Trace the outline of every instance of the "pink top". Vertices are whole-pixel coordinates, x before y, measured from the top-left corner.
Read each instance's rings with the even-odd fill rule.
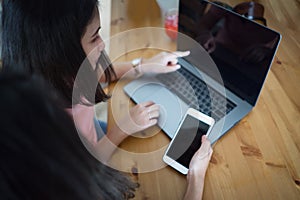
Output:
[[[72,107],[65,110],[71,115],[71,116],[74,120],[74,122],[76,126],[76,128],[80,130],[82,136],[86,139],[92,144],[95,145],[97,142],[97,135],[95,126],[94,121],[95,114],[94,110],[94,106],[86,106],[81,104],[77,104]]]

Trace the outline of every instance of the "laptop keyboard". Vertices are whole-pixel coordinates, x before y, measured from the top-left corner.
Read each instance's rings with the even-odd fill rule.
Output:
[[[186,103],[191,107],[196,109],[203,113],[212,117],[217,121],[220,119],[236,107],[236,105],[218,92],[212,88],[208,86],[205,82],[198,78],[197,78],[191,73],[187,70],[182,67],[176,72],[165,74],[161,74],[157,75],[157,79],[159,79],[167,88],[173,92]]]

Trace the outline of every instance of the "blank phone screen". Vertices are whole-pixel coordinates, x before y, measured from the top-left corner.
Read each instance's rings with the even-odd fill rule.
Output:
[[[209,128],[209,125],[189,115],[187,115],[182,124],[179,131],[173,140],[173,142],[169,149],[167,153],[167,156],[171,158],[187,168],[189,168],[189,164],[192,158],[196,151],[200,148],[201,144],[201,140],[202,136],[206,134]]]

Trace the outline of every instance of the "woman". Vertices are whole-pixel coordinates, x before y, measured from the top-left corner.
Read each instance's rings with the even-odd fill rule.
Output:
[[[0,170],[0,189],[1,199],[13,199],[17,200],[26,199],[41,199],[45,200],[68,199],[89,199],[93,200],[100,199],[126,199],[134,197],[134,191],[137,185],[121,173],[102,164],[92,157],[83,145],[76,133],[76,129],[72,120],[64,111],[60,105],[62,104],[48,85],[41,81],[38,77],[18,74],[8,74],[0,73],[0,119],[1,123],[0,130],[1,135],[0,140],[0,155],[1,159]],[[188,200],[201,199],[203,191],[205,174],[212,152],[209,141],[202,137],[202,146],[194,155],[191,162],[188,177],[188,186],[184,199]]]
[[[0,155],[1,159],[0,170],[0,189],[1,199],[13,199],[17,200],[26,199],[41,199],[45,200],[68,199],[84,200],[89,199],[93,200],[100,199],[126,199],[134,197],[134,190],[138,185],[119,172],[104,165],[96,160],[86,149],[83,145],[78,136],[73,122],[69,115],[62,109],[60,100],[52,98],[56,96],[50,88],[36,76],[29,76],[17,74],[6,74],[0,73],[0,119],[1,123],[0,130],[1,135],[0,140]]]
[[[102,137],[96,130],[94,120],[94,104],[108,99],[109,97],[103,90],[97,80],[108,82],[108,83],[121,77],[125,74],[141,74],[149,72],[160,73],[165,73],[175,71],[180,67],[177,63],[177,57],[189,55],[189,52],[162,53],[157,55],[150,59],[142,59],[133,66],[130,62],[112,66],[104,50],[104,44],[101,37],[98,33],[100,28],[100,20],[98,11],[97,0],[47,0],[43,1],[37,0],[31,0],[27,1],[19,0],[3,0],[3,52],[2,56],[4,65],[9,66],[22,66],[22,68],[4,69],[5,70],[21,70],[31,74],[40,74],[53,85],[67,101],[67,110],[75,116],[74,119],[78,128],[85,138],[94,146],[99,146],[101,150],[99,156],[103,162],[107,162],[115,149],[127,136],[147,128],[156,124],[159,113],[159,106],[151,102],[145,102],[130,109],[130,116],[125,116],[120,127],[116,126],[106,131],[106,137]],[[83,62],[85,63],[84,72],[85,76],[75,79]],[[96,94],[92,89],[95,82],[96,84]],[[130,130],[130,132],[125,132],[122,130]],[[84,59],[88,56],[88,62]]]

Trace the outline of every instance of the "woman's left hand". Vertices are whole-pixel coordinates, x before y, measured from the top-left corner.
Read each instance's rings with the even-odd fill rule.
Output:
[[[181,65],[177,64],[178,60],[177,58],[180,57],[184,57],[189,55],[190,53],[190,51],[183,51],[185,52],[179,51],[175,51],[177,52],[162,52],[149,59],[145,59],[142,61],[141,68],[142,73],[158,73],[156,74],[162,73],[166,73],[173,72],[180,68],[180,66]]]

